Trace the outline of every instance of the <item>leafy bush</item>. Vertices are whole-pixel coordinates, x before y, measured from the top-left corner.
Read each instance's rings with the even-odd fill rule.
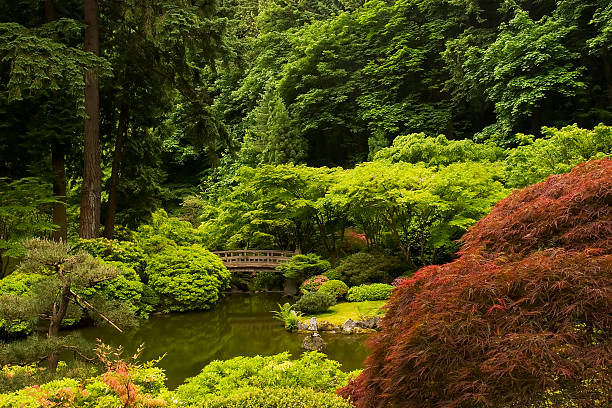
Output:
[[[279,265],[276,269],[282,272],[286,278],[295,278],[299,281],[302,281],[312,276],[323,274],[330,269],[331,265],[328,261],[321,259],[317,254],[308,254],[306,255],[294,255],[289,262]]]
[[[327,277],[323,275],[317,275],[306,280],[302,283],[299,290],[303,293],[311,292],[315,292],[319,290],[319,289],[324,283],[328,281]]]
[[[134,242],[127,241],[109,240],[105,238],[98,238],[94,239],[80,239],[74,249],[81,250],[86,252],[95,257],[108,261],[119,262],[130,268],[133,268],[137,273],[142,274],[146,266],[146,260],[147,256],[142,249]]]
[[[262,388],[247,387],[239,389],[228,395],[212,398],[206,401],[202,406],[208,408],[351,408],[352,404],[348,400],[329,392],[316,392],[306,388],[296,388],[292,387],[282,388],[274,388],[268,387]]]
[[[85,379],[77,378],[64,378],[25,388],[9,394],[0,394],[0,407],[70,407],[105,408],[136,407],[154,407],[167,406],[169,401],[164,398],[168,393],[164,385],[165,375],[162,370],[149,363],[142,365],[129,364],[121,360],[105,363],[106,370],[102,375]],[[28,367],[20,368],[11,367],[7,369],[19,375],[30,376]],[[61,367],[60,372],[69,373]],[[38,377],[43,378],[41,374],[37,373]]]
[[[361,252],[349,256],[343,259],[335,270],[339,277],[337,278],[345,282],[350,286],[354,286],[369,283],[389,282],[390,279],[388,271],[399,261],[396,258],[382,255]]]
[[[377,284],[363,285],[353,287],[349,289],[346,297],[348,301],[353,302],[383,300],[389,299],[393,291],[394,286],[386,284],[378,283]]]
[[[612,295],[612,230],[612,159],[603,159],[578,165],[568,174],[548,177],[545,181],[518,191],[496,205],[491,212],[464,236],[460,258],[448,264],[423,268],[395,291],[382,322],[383,330],[372,339],[372,354],[367,358],[364,372],[340,393],[352,398],[357,407],[390,406],[484,407],[597,406],[597,400],[607,407],[612,361],[610,327],[610,315]],[[551,403],[552,397],[560,394],[566,401],[562,404]]]
[[[193,227],[191,223],[179,219],[174,217],[169,217],[165,211],[160,209],[153,213],[151,223],[140,226],[135,234],[135,240],[145,253],[151,256],[169,246],[177,245],[180,246],[187,246],[204,243],[204,233],[200,230]]]
[[[201,246],[196,244],[189,246],[168,246],[159,253],[152,257],[146,271],[151,288],[160,296],[163,307],[167,310],[173,311],[201,310],[210,308],[219,298],[221,291],[229,287],[230,273],[219,258]]]
[[[336,304],[336,298],[328,293],[314,292],[307,292],[297,301],[294,307],[295,309],[307,314],[315,314],[322,313],[326,311],[332,306]]]
[[[407,135],[395,137],[392,146],[384,148],[377,152],[375,156],[375,160],[388,160],[392,162],[424,163],[427,167],[432,166],[448,165],[453,163],[471,161],[485,161],[493,162],[502,159],[504,155],[503,149],[490,143],[476,143],[468,139],[462,140],[449,140],[443,135],[432,137],[423,133],[415,133]]]
[[[214,361],[207,365],[197,376],[187,379],[185,383],[177,388],[176,397],[183,405],[200,404],[206,407],[209,401],[222,401],[222,397],[233,398],[241,398],[237,395],[243,392],[253,392],[253,387],[264,389],[281,389],[292,388],[307,389],[312,393],[328,393],[332,395],[338,387],[345,385],[351,375],[340,370],[340,364],[332,360],[328,360],[324,354],[316,352],[305,352],[300,359],[292,360],[289,353],[286,352],[271,356],[239,357],[224,361]]]
[[[339,299],[343,297],[347,293],[349,289],[347,285],[343,282],[339,280],[329,280],[321,285],[318,292],[323,293],[327,293],[335,297],[335,299]]]
[[[342,276],[340,272],[339,272],[335,269],[331,269],[329,270],[322,275],[326,277],[330,280],[341,280]]]
[[[279,310],[277,311],[273,311],[275,319],[281,320],[284,324],[286,329],[292,331],[297,329],[300,317],[302,316],[301,312],[293,311],[293,306],[288,303],[286,303],[283,305],[278,304]]]
[[[505,163],[508,182],[509,187],[523,187],[543,180],[551,174],[565,173],[571,170],[573,166],[593,158],[599,158],[612,155],[612,126],[597,125],[593,130],[581,129],[576,124],[559,129],[546,127],[542,129],[544,137],[533,140],[533,136],[520,135],[526,144],[510,150]]]
[[[28,296],[31,289],[36,283],[44,279],[44,276],[40,274],[19,273],[15,272],[0,280],[0,294],[4,295],[23,296]],[[31,333],[34,325],[34,320],[12,319],[4,319],[0,318],[0,339],[5,338],[20,337]]]
[[[134,314],[142,318],[147,318],[150,313],[154,311],[155,307],[159,302],[159,298],[150,287],[141,282],[139,277],[135,270],[120,262],[105,262],[105,264],[114,267],[122,273],[114,279],[99,283],[93,287],[87,288],[79,292],[87,298],[101,297],[106,300],[119,302],[126,305]]]

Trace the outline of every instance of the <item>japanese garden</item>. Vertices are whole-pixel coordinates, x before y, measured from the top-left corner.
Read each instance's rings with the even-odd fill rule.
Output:
[[[131,408],[164,407],[255,408],[612,408],[612,0],[1,0],[0,5],[0,407]]]

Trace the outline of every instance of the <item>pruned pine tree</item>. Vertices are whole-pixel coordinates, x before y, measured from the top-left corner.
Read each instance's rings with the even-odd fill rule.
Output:
[[[72,350],[86,357],[87,347],[77,343],[70,337],[59,339],[60,327],[65,319],[77,317],[83,312],[88,313],[94,320],[106,322],[121,332],[119,325],[125,326],[133,323],[133,314],[121,302],[113,302],[100,298],[87,299],[82,294],[86,289],[119,276],[119,271],[82,252],[71,254],[70,249],[65,243],[35,239],[25,242],[27,252],[16,273],[25,273],[40,274],[46,276],[32,288],[32,296],[15,296],[4,293],[0,298],[0,318],[9,320],[22,319],[48,322],[47,337],[39,340],[31,338],[25,343],[17,344],[13,343],[3,347],[20,348],[20,353],[0,353],[0,355],[12,355],[18,361],[7,361],[2,363],[29,363],[46,360],[49,371],[54,372],[57,368],[60,351],[67,349]]]

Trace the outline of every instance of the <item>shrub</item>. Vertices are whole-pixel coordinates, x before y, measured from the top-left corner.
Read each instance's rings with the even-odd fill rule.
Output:
[[[341,280],[342,276],[336,269],[331,269],[329,270],[323,274],[326,277],[330,280]]]
[[[292,387],[284,388],[267,388],[244,387],[228,395],[213,398],[205,402],[202,406],[208,408],[352,408],[350,401],[332,393],[315,392],[307,388],[296,388]]]
[[[327,293],[315,292],[308,292],[303,295],[296,303],[294,307],[295,309],[307,314],[315,314],[322,313],[326,311],[332,306],[336,304],[336,300],[335,297]]]
[[[160,295],[162,304],[166,310],[173,311],[201,310],[210,308],[219,298],[221,291],[229,287],[230,273],[218,257],[199,245],[189,246],[171,246],[167,247],[151,259],[146,271],[151,288]]]
[[[152,256],[169,246],[187,246],[204,243],[204,233],[200,230],[193,227],[189,222],[173,217],[169,217],[165,211],[160,209],[153,213],[151,223],[140,226],[135,234],[135,240],[145,253]]]
[[[294,278],[300,281],[302,281],[312,276],[323,274],[330,269],[331,265],[328,261],[321,259],[317,254],[308,254],[306,255],[294,255],[289,262],[279,265],[276,269],[282,272],[286,278]]]
[[[89,407],[93,408],[126,407],[155,407],[168,406],[168,402],[163,397],[167,392],[164,384],[165,380],[165,375],[161,369],[153,367],[150,363],[142,366],[117,361],[106,367],[106,371],[100,376],[85,379],[69,378],[64,378],[47,382],[40,385],[31,386],[9,394],[0,394],[0,407]],[[15,373],[25,371],[27,376],[27,368],[21,369],[8,368]],[[44,378],[41,373],[37,373],[37,377]]]
[[[324,283],[328,281],[327,277],[323,275],[318,275],[308,279],[301,284],[300,289],[302,293],[313,292],[317,292]]]
[[[108,261],[119,262],[141,274],[144,270],[146,266],[146,255],[142,249],[136,243],[128,241],[109,240],[105,238],[97,238],[95,239],[80,239],[74,249],[81,250],[86,252],[95,257]]]
[[[377,283],[378,284],[362,285],[354,287],[349,289],[346,297],[348,301],[353,302],[367,301],[384,300],[389,299],[392,293],[394,287],[392,285]]]
[[[518,191],[496,205],[491,212],[466,234],[459,259],[446,265],[425,267],[395,291],[382,322],[383,330],[372,339],[372,354],[366,359],[364,372],[339,393],[353,399],[357,407],[387,406],[474,407],[597,406],[597,400],[604,406],[609,400],[612,360],[610,330],[610,312],[612,305],[612,160],[604,159],[579,165],[568,174],[548,177],[545,181]],[[561,395],[564,404],[550,404],[551,397]]]
[[[542,131],[543,137],[534,140],[532,136],[526,136],[522,135],[526,144],[510,150],[506,162],[506,170],[507,184],[512,187],[524,187],[543,180],[549,175],[568,172],[576,165],[592,158],[601,158],[612,154],[612,127],[600,124],[592,130],[582,129],[576,125],[568,126],[561,129],[543,127]]]
[[[389,282],[390,279],[388,271],[399,261],[395,258],[382,255],[361,252],[349,256],[343,259],[335,270],[338,275],[337,279],[344,281],[350,286],[354,286],[369,283]]]
[[[205,405],[209,400],[218,401],[220,397],[239,398],[238,395],[243,392],[253,392],[253,387],[265,389],[283,389],[290,388],[307,389],[313,393],[326,393],[333,394],[337,388],[346,384],[351,373],[346,373],[340,370],[340,363],[327,359],[324,354],[316,352],[306,352],[297,360],[291,359],[288,351],[272,356],[238,357],[224,361],[214,361],[209,364],[196,376],[187,379],[185,383],[177,388],[176,396],[182,405],[199,404]]]
[[[141,282],[139,277],[135,270],[120,262],[105,262],[103,263],[119,270],[122,273],[114,279],[99,283],[93,287],[87,288],[81,291],[80,294],[88,298],[94,298],[98,296],[106,300],[120,302],[125,305],[136,315],[142,318],[147,318],[159,302],[159,298],[148,286]]]
[[[331,295],[336,299],[340,299],[347,293],[349,289],[347,285],[343,282],[339,280],[329,280],[321,285],[318,291],[321,293],[327,293]]]

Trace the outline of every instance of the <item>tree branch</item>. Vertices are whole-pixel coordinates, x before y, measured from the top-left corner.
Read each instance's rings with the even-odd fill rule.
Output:
[[[123,331],[109,319],[79,295],[73,291],[69,290],[74,297],[76,302],[79,303],[79,301],[83,303],[86,307],[97,313],[100,317],[121,333],[123,333]]]

